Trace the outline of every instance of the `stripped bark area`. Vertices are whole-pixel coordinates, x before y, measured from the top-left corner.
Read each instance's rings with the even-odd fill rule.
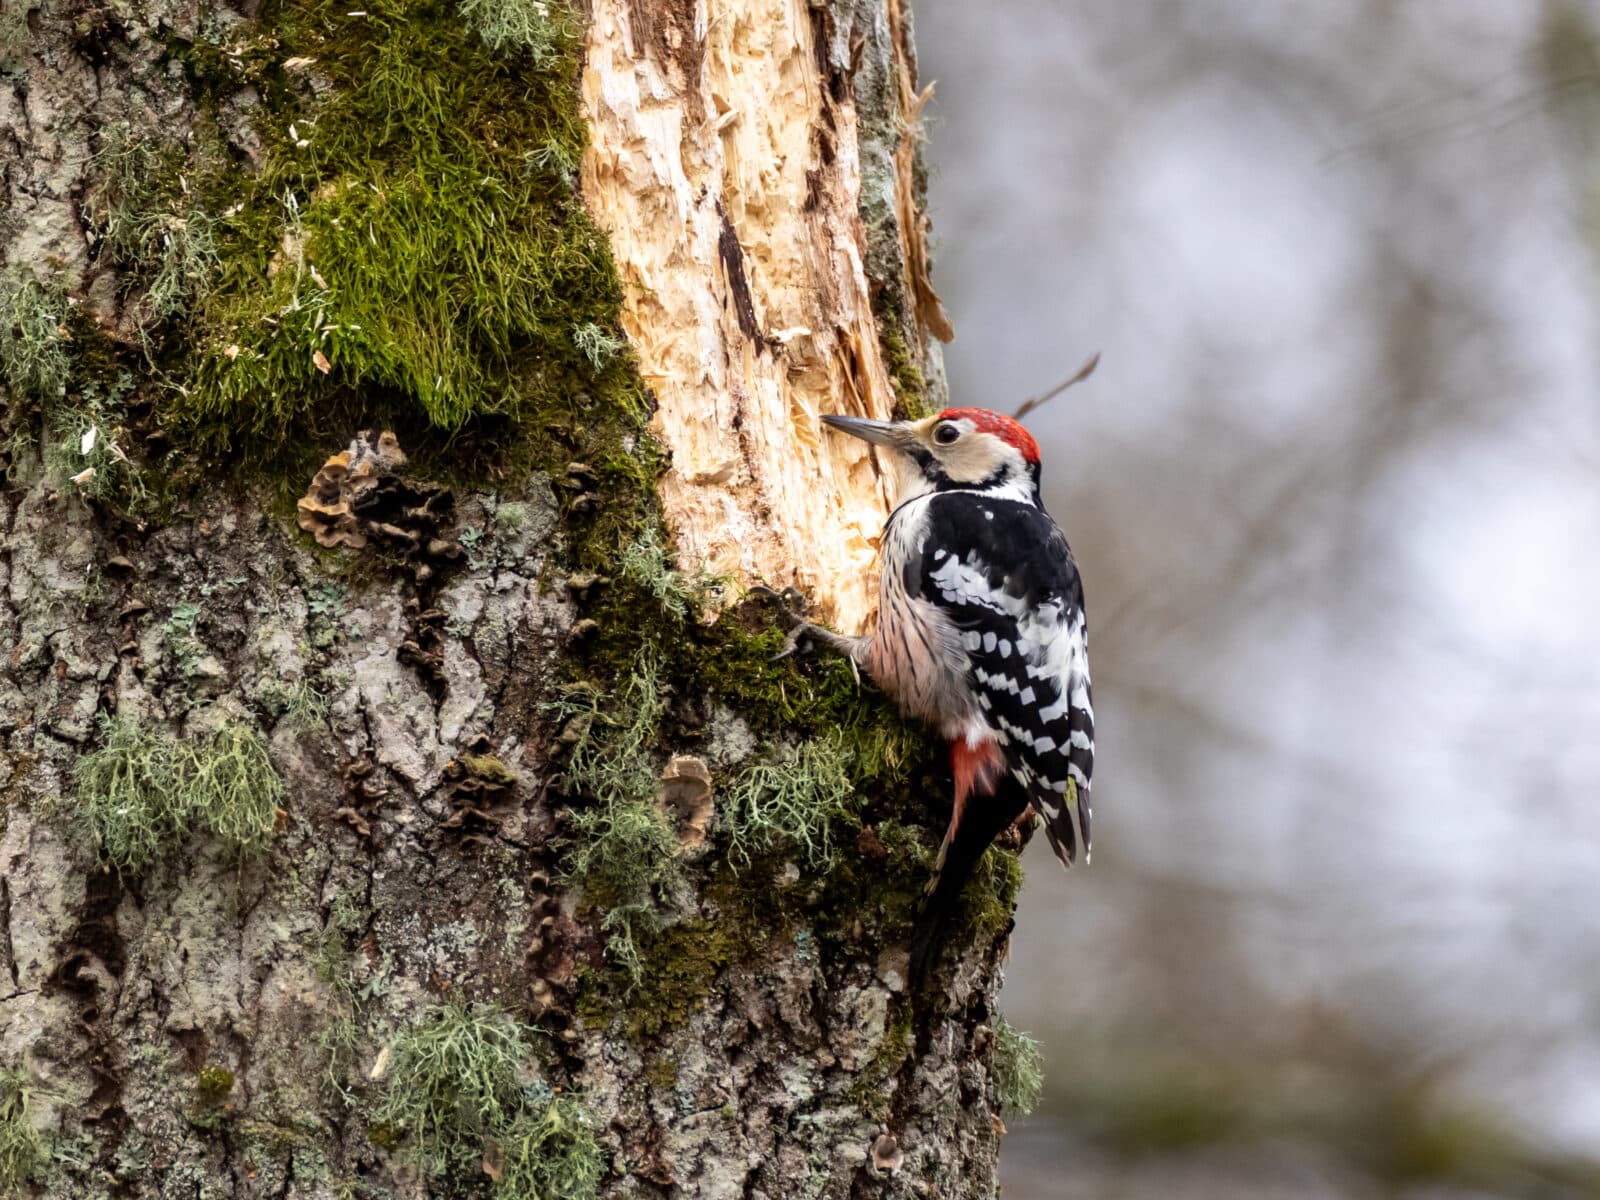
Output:
[[[659,403],[654,427],[674,458],[660,493],[682,554],[712,572],[799,588],[816,596],[829,619],[859,629],[874,605],[876,542],[891,495],[869,449],[822,436],[818,415],[831,412],[888,418],[897,398],[873,314],[874,284],[868,273],[859,121],[850,75],[830,59],[834,14],[799,0],[740,0],[731,4],[598,0],[589,28],[583,98],[592,144],[581,173],[585,201],[608,235],[628,290],[623,321]],[[931,297],[920,215],[901,222],[914,238],[911,272],[917,295]],[[914,206],[909,173],[915,147],[907,137],[895,160],[907,169],[895,199]],[[911,66],[895,66],[897,86],[911,88]]]

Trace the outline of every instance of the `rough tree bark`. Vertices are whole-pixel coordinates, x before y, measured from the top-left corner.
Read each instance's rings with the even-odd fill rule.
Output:
[[[909,17],[899,0],[597,0],[581,15],[530,0],[243,3],[230,10],[179,0],[9,0],[0,21],[3,487],[0,501],[0,1193],[43,1196],[976,1197],[993,1195],[1000,1134],[994,1000],[1017,879],[1012,852],[993,850],[935,1000],[917,1008],[904,993],[905,935],[946,801],[925,745],[835,663],[766,664],[779,636],[744,584],[798,585],[846,627],[871,613],[873,543],[890,497],[860,445],[823,441],[817,413],[916,411],[942,399],[936,339],[950,333],[928,281]]]

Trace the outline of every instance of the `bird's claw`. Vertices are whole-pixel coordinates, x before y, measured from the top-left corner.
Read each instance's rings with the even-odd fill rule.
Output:
[[[793,655],[798,648],[801,641],[809,631],[809,624],[803,621],[792,628],[787,635],[783,649],[771,656],[768,661],[773,662],[780,661]]]
[[[768,600],[777,605],[787,619],[797,622],[803,621],[801,614],[806,606],[803,594],[793,587],[784,588],[781,592],[765,585],[758,584],[751,586],[748,590],[749,595]]]
[[[778,607],[784,618],[791,622],[791,627],[787,635],[783,649],[770,657],[769,661],[780,661],[793,655],[808,632],[810,625],[802,614],[805,604],[803,594],[791,587],[778,591],[765,585],[751,586],[748,594],[770,601]]]

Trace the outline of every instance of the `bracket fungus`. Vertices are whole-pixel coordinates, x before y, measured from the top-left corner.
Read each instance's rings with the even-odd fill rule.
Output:
[[[712,778],[704,759],[692,756],[676,756],[671,759],[662,775],[659,801],[665,814],[675,821],[677,839],[683,847],[697,847],[705,842],[713,813]]]

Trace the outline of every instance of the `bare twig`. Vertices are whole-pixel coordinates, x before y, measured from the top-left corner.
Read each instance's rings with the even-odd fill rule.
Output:
[[[1100,360],[1100,354],[1097,350],[1074,375],[1042,395],[1027,400],[1012,414],[1015,418],[1020,419],[1074,385],[1086,379],[1094,372]]]

